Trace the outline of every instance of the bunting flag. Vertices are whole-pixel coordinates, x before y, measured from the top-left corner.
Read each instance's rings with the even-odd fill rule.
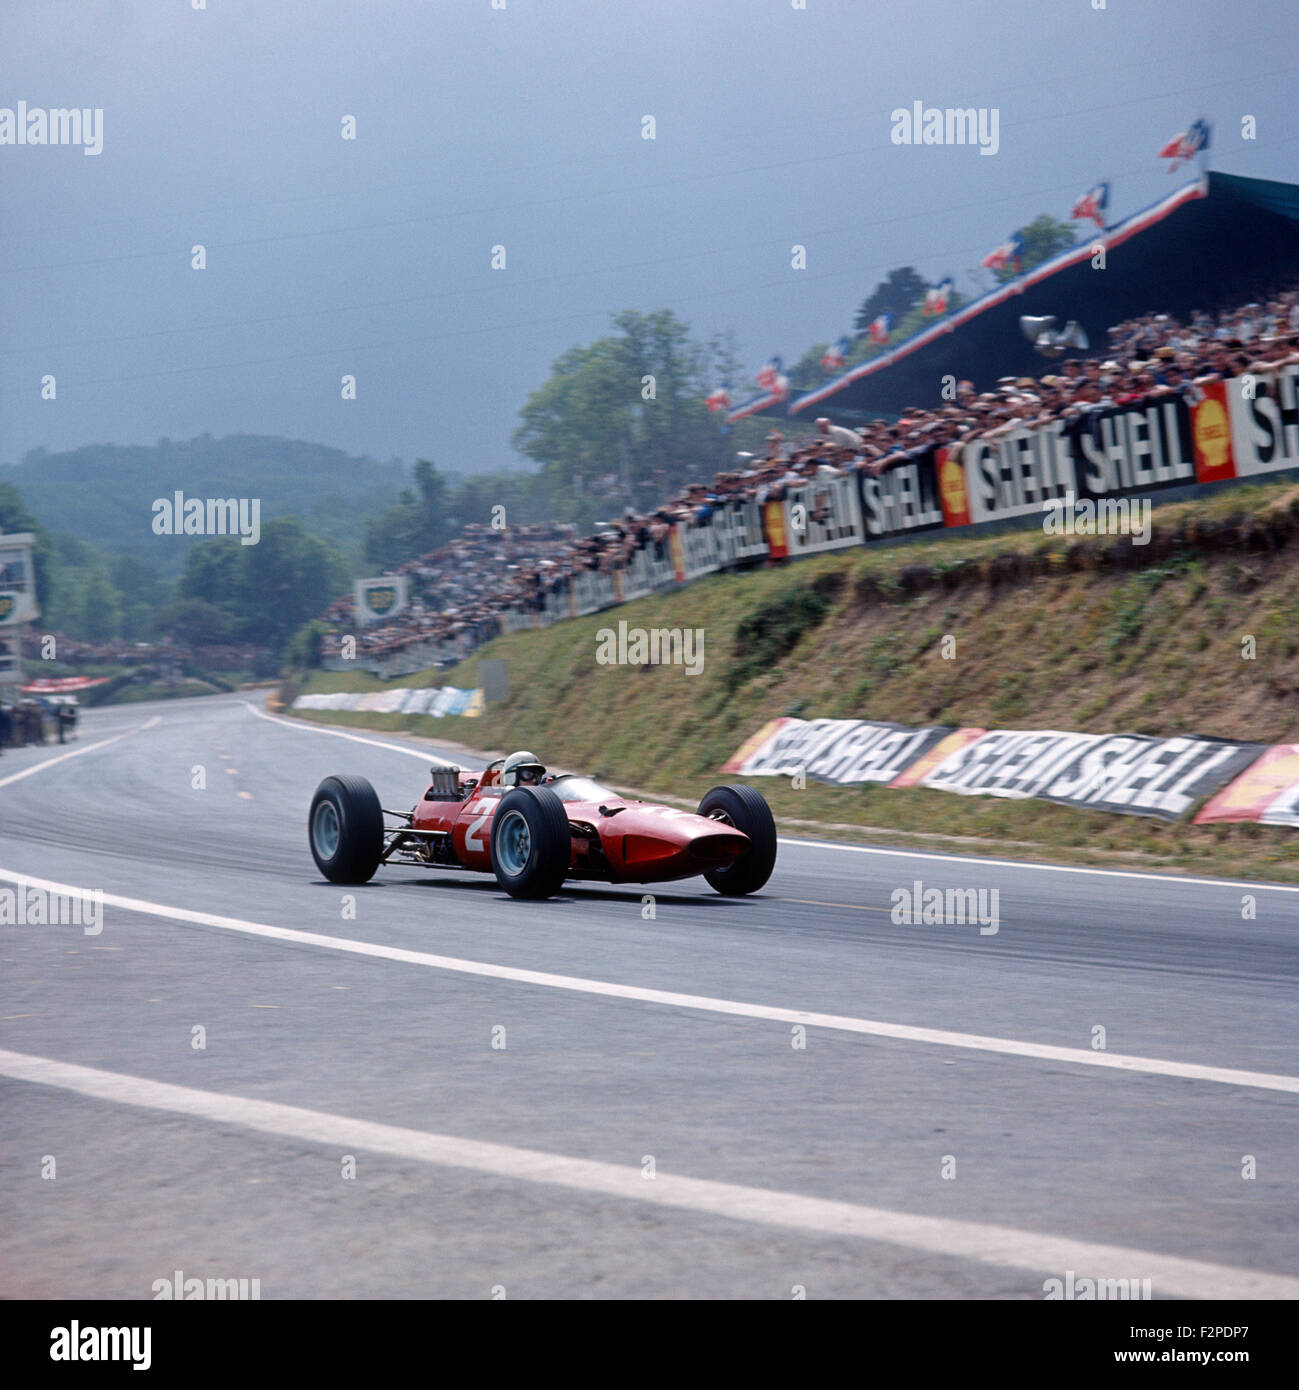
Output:
[[[756,383],[765,390],[773,390],[782,369],[782,362],[780,356],[773,356],[755,376]]]
[[[886,311],[877,317],[869,326],[868,332],[871,342],[882,344],[888,342],[895,322],[894,314]]]
[[[1158,157],[1170,159],[1169,172],[1173,172],[1183,163],[1191,159],[1198,153],[1209,148],[1210,142],[1210,125],[1201,117],[1194,122],[1187,130],[1174,137],[1161,148]]]
[[[941,315],[947,311],[949,300],[953,290],[953,283],[950,277],[946,277],[936,286],[929,288],[926,292],[923,311],[926,315]]]
[[[1022,235],[1018,231],[984,257],[980,264],[985,268],[997,271],[1010,265],[1017,274],[1021,271],[1024,245]]]
[[[848,337],[843,336],[825,351],[821,359],[822,369],[828,374],[832,374],[842,369],[845,364],[850,345]]]
[[[728,391],[728,383],[723,382],[706,397],[706,404],[710,412],[726,409],[730,409],[731,401]]]
[[[1108,207],[1110,188],[1108,181],[1102,181],[1089,190],[1074,203],[1070,216],[1070,220],[1093,220],[1100,229],[1104,227],[1104,213]]]

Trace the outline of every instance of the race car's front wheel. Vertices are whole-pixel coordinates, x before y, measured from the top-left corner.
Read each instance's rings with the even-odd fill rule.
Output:
[[[550,788],[525,786],[513,789],[502,798],[493,819],[490,848],[492,867],[502,888],[513,897],[531,899],[547,898],[559,890],[570,867],[572,844],[568,818],[560,798]]]
[[[704,872],[705,879],[716,891],[727,896],[748,894],[757,891],[767,882],[774,868],[777,849],[777,837],[775,823],[765,798],[750,786],[736,784],[713,788],[700,802],[697,814],[732,826],[749,837],[750,845],[743,855],[727,864]]]
[[[382,856],[384,827],[381,806],[372,785],[363,777],[341,774],[324,779],[313,797],[309,817],[309,843],[314,860],[321,873],[332,882],[352,884],[366,883],[373,877]]]

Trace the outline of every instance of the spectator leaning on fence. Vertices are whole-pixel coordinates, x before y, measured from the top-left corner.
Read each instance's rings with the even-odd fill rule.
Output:
[[[859,449],[863,441],[861,436],[854,430],[844,427],[835,425],[826,417],[819,417],[815,423],[815,427],[819,434],[837,447]]]
[[[712,483],[690,483],[643,517],[632,509],[595,535],[579,538],[571,525],[514,526],[504,535],[481,524],[467,526],[453,542],[396,568],[411,579],[411,606],[382,627],[358,634],[363,651],[381,653],[426,640],[470,635],[481,641],[501,630],[501,615],[514,605],[536,610],[583,572],[606,574],[624,568],[650,543],[660,561],[671,527],[707,525],[722,505],[784,500],[790,487],[820,484],[855,471],[871,477],[922,456],[933,447],[996,438],[1058,418],[1076,429],[1095,411],[1185,393],[1193,403],[1204,385],[1247,372],[1264,376],[1299,363],[1299,288],[1290,287],[1216,314],[1195,310],[1184,325],[1168,314],[1149,313],[1109,328],[1109,348],[1090,357],[1066,359],[1040,378],[1003,376],[992,390],[976,393],[971,381],[959,382],[956,402],[931,409],[910,406],[895,423],[876,418],[856,431],[817,418],[812,436],[787,442],[781,430],[770,432],[762,456],[743,455],[740,470],[716,474]],[[335,654],[353,616],[350,598],[331,602],[324,615],[334,629],[324,640],[325,653]],[[676,463],[658,479],[684,471]]]

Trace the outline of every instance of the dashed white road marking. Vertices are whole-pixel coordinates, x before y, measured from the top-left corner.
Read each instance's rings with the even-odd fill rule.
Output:
[[[873,1036],[891,1039],[1151,1075],[1174,1077],[1299,1094],[1299,1077],[1038,1043],[722,999],[545,972],[410,950],[357,939],[336,937],[102,893],[101,904],[192,925],[212,927],[258,937],[453,972],[578,993]],[[85,896],[91,891],[0,868],[0,881],[31,886],[50,893]]]
[[[204,1091],[0,1049],[0,1074],[17,1081],[57,1088],[92,1099],[230,1125],[344,1151],[361,1150],[494,1176],[779,1228],[877,1241],[933,1255],[969,1260],[988,1266],[1097,1278],[1149,1277],[1153,1292],[1163,1296],[1224,1299],[1299,1299],[1299,1278],[973,1221],[917,1215],[843,1201],[673,1174],[659,1167],[653,1180],[646,1179],[641,1168],[399,1127],[262,1100]]]
[[[99,749],[135,733],[152,727],[161,721],[161,716],[154,716],[148,720],[123,732],[92,744],[80,747],[32,765],[6,777],[0,779],[0,787],[6,786],[70,759]]]

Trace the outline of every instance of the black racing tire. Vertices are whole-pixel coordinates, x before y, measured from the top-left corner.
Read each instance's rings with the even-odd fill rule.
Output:
[[[370,782],[359,776],[340,774],[326,778],[315,791],[309,815],[309,843],[315,863],[325,878],[336,883],[363,884],[373,877],[383,853],[384,827],[380,802]]]
[[[704,878],[718,893],[728,896],[740,896],[755,892],[766,884],[774,868],[777,851],[777,834],[774,819],[765,798],[756,790],[746,785],[734,784],[712,788],[701,800],[696,814],[728,823],[747,836],[751,843],[745,854],[728,864],[705,872]]]
[[[543,899],[552,896],[562,885],[570,867],[572,848],[571,830],[563,802],[550,788],[525,786],[512,789],[503,796],[493,818],[490,848],[492,866],[499,884],[512,897],[523,899]]]

